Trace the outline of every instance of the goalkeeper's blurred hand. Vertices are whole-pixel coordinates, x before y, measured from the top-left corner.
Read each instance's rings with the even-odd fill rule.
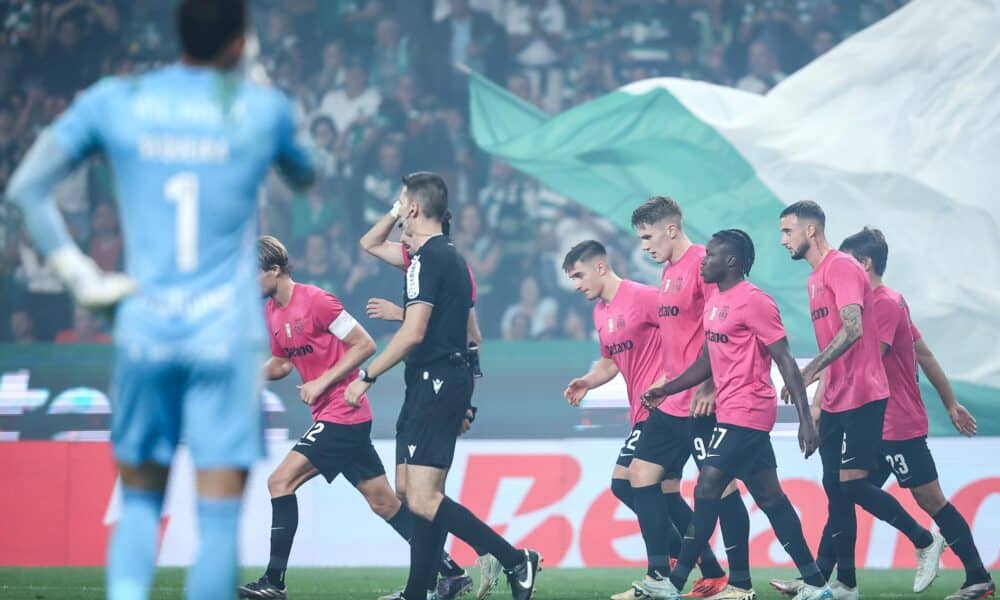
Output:
[[[132,279],[122,273],[102,271],[92,259],[84,254],[74,245],[68,245],[53,251],[48,258],[49,262],[56,274],[66,285],[78,304],[85,308],[95,310],[112,308],[124,298],[138,291],[138,284]]]

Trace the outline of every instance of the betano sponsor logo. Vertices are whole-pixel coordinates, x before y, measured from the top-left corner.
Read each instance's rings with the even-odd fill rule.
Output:
[[[634,515],[615,498],[609,488],[604,466],[613,464],[621,439],[544,441],[463,441],[458,448],[448,492],[518,547],[536,547],[546,558],[547,565],[578,567],[640,567],[644,565],[642,540]],[[0,514],[0,526],[8,534],[0,550],[1,565],[102,565],[118,499],[113,458],[107,443],[32,442],[0,444],[0,464],[32,467],[3,470],[0,485],[19,490]],[[377,565],[406,566],[408,548],[367,506],[351,486],[308,485],[298,492],[302,520],[311,526],[297,538],[293,566]],[[1000,438],[966,439],[931,440],[931,448],[942,469],[942,488],[952,504],[968,519],[989,569],[1000,568],[1000,551],[990,533],[1000,527],[1000,477],[984,474],[982,466],[966,461],[968,455],[991,455],[1000,452]],[[196,516],[191,505],[194,466],[183,448],[174,464],[173,490],[167,499],[159,563],[165,566],[188,565],[197,550]],[[814,548],[822,530],[827,513],[815,508],[826,504],[817,461],[802,460],[795,438],[776,437],[774,443],[785,493],[802,516],[804,532]],[[255,467],[247,490],[244,523],[265,523],[260,527],[244,527],[241,551],[246,566],[267,564],[270,510],[266,479],[294,442],[270,443],[267,461]],[[890,527],[858,511],[858,567],[914,568],[912,544]],[[751,519],[750,560],[755,567],[792,566],[763,515],[744,491]],[[886,489],[924,526],[933,526],[930,518],[917,507],[909,492],[890,482]],[[457,542],[449,549],[460,564],[472,564],[477,556],[465,545]],[[695,483],[695,468],[689,464],[680,490],[690,503]],[[374,444],[384,460],[394,460],[394,442],[386,440]],[[961,568],[954,554],[947,551],[942,558],[945,568]],[[722,554],[721,536],[717,532],[711,543]],[[330,505],[346,507],[340,514],[329,513]],[[52,531],[54,535],[38,536],[37,531]]]

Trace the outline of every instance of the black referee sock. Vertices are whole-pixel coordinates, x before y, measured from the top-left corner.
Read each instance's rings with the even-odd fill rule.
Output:
[[[401,503],[400,507],[395,515],[386,521],[403,539],[409,542],[412,534],[412,522],[413,518],[412,514],[405,503]]]
[[[664,494],[670,516],[676,531],[691,535],[689,528],[694,513],[678,492]],[[721,567],[710,547],[706,545],[699,553],[698,565],[703,577],[716,578],[724,576],[725,572]],[[679,553],[671,555],[679,557]]]
[[[719,515],[720,528],[728,560],[729,576],[729,583],[741,589],[752,589],[749,560],[749,549],[750,525],[748,511],[738,491],[722,498]]]
[[[441,567],[438,572],[445,577],[456,577],[464,574],[465,570],[452,559],[447,553],[443,553]],[[445,538],[448,532],[444,532]]]
[[[270,583],[281,588],[285,588],[285,575],[289,556],[298,522],[298,512],[296,495],[289,495],[272,498],[272,524],[270,542],[270,556],[268,565],[265,575]]]
[[[783,493],[778,501],[769,505],[760,505],[761,510],[767,515],[777,538],[791,558],[799,570],[805,583],[814,586],[822,586],[826,584],[826,580],[821,573],[809,549],[802,530],[800,520],[788,498]]]
[[[510,570],[524,562],[525,554],[516,549],[466,508],[445,496],[441,503],[435,516],[434,523],[474,547],[492,555],[498,559],[505,569]]]
[[[431,522],[419,517],[414,517],[412,525],[412,536],[410,542],[410,569],[403,596],[408,599],[415,599],[424,600],[427,596],[429,574],[433,572],[436,577],[437,569],[437,564],[441,554],[434,551],[437,540],[436,529]]]
[[[426,589],[431,591],[436,590],[439,572],[446,568],[444,546],[448,534],[440,527],[432,523],[432,531],[434,542],[432,556],[437,556],[442,558],[440,560],[431,563],[432,566],[427,574],[426,583]]]
[[[894,527],[910,539],[916,548],[925,548],[933,542],[933,538],[930,532],[918,524],[903,508],[895,498],[866,479],[855,479],[841,484],[847,498],[863,508],[877,518]]]
[[[967,522],[952,504],[948,503],[934,515],[933,519],[938,526],[948,545],[961,561],[966,573],[966,580],[962,587],[978,583],[989,581],[990,577],[983,564],[978,550],[975,545],[970,528]]]
[[[678,590],[682,590],[695,563],[700,549],[706,547],[708,541],[715,529],[722,502],[720,498],[696,498],[692,524],[686,535],[680,556],[676,567],[671,574],[670,579]]]
[[[673,525],[666,504],[663,500],[663,494],[659,483],[648,486],[633,488],[633,497],[635,504],[635,509],[646,548],[648,564],[647,573],[652,576],[655,572],[665,576],[670,573],[668,554],[669,550],[668,531]]]

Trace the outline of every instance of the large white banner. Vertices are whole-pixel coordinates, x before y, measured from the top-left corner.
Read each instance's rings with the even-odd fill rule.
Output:
[[[450,496],[466,505],[516,545],[539,548],[550,566],[640,566],[645,553],[634,515],[611,495],[608,481],[622,440],[572,440],[552,441],[460,441],[447,489]],[[372,513],[359,493],[341,478],[329,485],[320,476],[298,490],[299,524],[290,560],[292,566],[407,566],[409,548],[389,526]],[[944,492],[969,521],[987,567],[1000,568],[1000,471],[995,460],[1000,454],[1000,438],[965,439],[949,438],[930,440]],[[804,528],[814,548],[826,517],[826,501],[822,491],[819,456],[804,461],[792,436],[777,434],[772,438],[785,491],[802,516]],[[180,454],[168,498],[160,561],[164,565],[189,565],[197,550],[191,464],[187,454]],[[242,525],[241,559],[245,565],[264,565],[268,561],[271,514],[266,478],[291,446],[291,442],[275,442],[270,446],[269,459],[253,470]],[[895,530],[859,510],[858,564],[867,567],[911,567],[915,564],[912,545]],[[763,515],[745,494],[751,517],[751,562],[756,567],[790,565]],[[933,523],[891,479],[888,488],[927,527]],[[378,441],[377,448],[393,479],[394,443]],[[473,561],[471,549],[449,540],[450,549],[461,563]],[[690,501],[696,473],[689,462],[682,490]],[[945,567],[959,567],[957,559],[946,551]],[[718,534],[715,541],[718,556],[725,557]],[[107,520],[115,520],[114,499]]]

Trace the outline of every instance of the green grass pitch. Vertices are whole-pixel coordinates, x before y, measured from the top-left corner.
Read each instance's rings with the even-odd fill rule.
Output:
[[[374,568],[299,568],[290,570],[287,576],[290,600],[372,600],[403,585],[406,574],[406,569]],[[33,600],[102,600],[104,596],[104,570],[100,568],[1,568],[0,573],[0,599]],[[631,581],[642,575],[638,569],[546,569],[540,574],[535,596],[537,600],[588,600],[606,599],[612,594],[625,590]],[[859,586],[864,598],[941,598],[957,589],[963,579],[961,571],[944,571],[930,589],[919,595],[911,593],[913,570],[866,570],[859,572]],[[153,600],[182,599],[183,571],[179,569],[159,569],[154,587]],[[791,577],[794,571],[762,569],[753,571],[755,588],[761,600],[782,598],[767,585],[770,577]],[[489,598],[494,599],[511,598],[504,581]],[[260,577],[261,569],[244,569],[240,583]]]

